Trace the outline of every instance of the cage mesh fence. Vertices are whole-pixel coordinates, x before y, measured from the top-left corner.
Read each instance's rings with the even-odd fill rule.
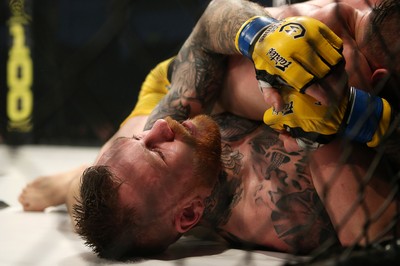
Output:
[[[34,64],[34,98],[33,129],[25,134],[22,141],[37,144],[49,144],[98,145],[106,141],[118,128],[120,123],[129,113],[136,99],[142,81],[150,69],[162,60],[175,55],[209,2],[205,0],[143,1],[121,0],[98,1],[62,0],[23,1],[13,0],[11,2],[24,3],[31,22],[25,25],[27,31]],[[335,221],[337,234],[341,234],[356,213],[364,219],[358,235],[354,235],[352,240],[342,246],[338,246],[336,241],[330,239],[307,256],[301,256],[288,254],[286,265],[394,265],[400,262],[400,240],[397,233],[400,216],[399,197],[399,185],[400,181],[398,143],[389,136],[384,138],[381,145],[375,150],[375,156],[368,166],[368,171],[364,174],[360,174],[356,165],[351,169],[358,185],[353,199],[342,215]],[[387,174],[382,182],[388,182],[390,190],[385,191],[385,200],[371,210],[366,203],[366,195],[381,185],[374,180],[375,173],[379,167],[384,167]],[[342,172],[338,168],[324,183],[318,195],[323,203],[333,196],[331,189],[340,185]],[[373,225],[390,209],[394,215],[377,237],[370,238],[369,233]],[[344,150],[336,159],[342,164],[352,163],[354,146],[349,143]],[[2,107],[1,136],[6,144],[12,144],[13,136],[7,131],[5,111]],[[393,76],[391,101],[396,102],[400,100],[398,87],[400,83],[397,77]],[[4,74],[8,43],[2,41],[1,70]],[[8,10],[8,5],[3,4],[0,17],[2,26],[7,27],[4,18],[12,16]],[[292,4],[304,1],[258,1],[265,6],[272,5]],[[252,265],[252,252],[246,255],[237,265]],[[399,127],[399,117],[395,117],[388,132],[396,132]],[[391,65],[394,73],[397,67],[396,54]],[[6,95],[4,79],[2,82],[2,95]],[[5,97],[2,97],[1,106],[6,106]],[[366,106],[365,113],[371,112],[371,106]],[[385,44],[389,54],[393,52],[389,49],[391,44]],[[373,6],[369,0],[364,0],[367,5]],[[0,33],[6,40],[4,30]],[[115,93],[116,87],[121,92]],[[179,261],[178,265],[186,265]]]

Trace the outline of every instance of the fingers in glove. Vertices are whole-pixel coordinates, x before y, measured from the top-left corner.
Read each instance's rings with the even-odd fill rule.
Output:
[[[259,88],[262,94],[267,107],[271,107],[275,110],[280,111],[282,110],[284,105],[283,100],[278,90],[278,89],[273,88],[268,82],[261,80],[258,81],[259,85]]]
[[[330,66],[321,58],[319,54],[312,50],[316,48],[310,47],[303,47],[303,49],[299,50],[299,52],[294,55],[293,54],[293,59],[304,69],[309,73],[313,75],[317,78],[323,78],[330,70]],[[306,77],[306,76],[302,77],[300,71],[297,77],[298,78],[302,79]],[[291,77],[288,72],[287,74],[291,79],[295,79],[297,78],[295,77]],[[309,82],[304,82],[304,85],[308,83]]]
[[[341,52],[341,51],[343,48],[343,43],[342,39],[338,36],[328,27],[324,24],[321,23],[320,28],[320,32],[330,43],[335,49]]]
[[[318,42],[314,43],[315,48],[326,63],[330,65],[330,66],[334,66],[340,62],[343,58],[342,54],[329,43],[326,39],[323,39]]]

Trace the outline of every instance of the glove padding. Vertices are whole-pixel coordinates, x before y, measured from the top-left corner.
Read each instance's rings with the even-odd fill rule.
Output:
[[[341,105],[328,107],[323,105],[312,97],[306,94],[303,94],[289,87],[282,87],[280,91],[284,103],[284,107],[281,111],[277,112],[272,108],[269,108],[264,114],[263,122],[272,128],[279,131],[285,131],[289,132],[291,136],[295,138],[304,139],[321,144],[329,143],[335,136],[339,130],[347,105],[344,100]]]
[[[243,24],[237,34],[235,42],[237,48],[240,52],[253,60],[256,70],[257,79],[268,83],[273,87],[279,88],[283,84],[289,85],[299,91],[303,91],[307,86],[313,82],[314,78],[321,79],[329,72],[331,67],[339,63],[343,58],[341,54],[343,43],[341,39],[323,23],[315,19],[308,17],[292,17],[279,21],[266,17],[253,17]]]
[[[281,93],[285,106],[281,112],[275,112],[272,107],[264,113],[264,123],[276,130],[289,132],[291,136],[297,139],[299,144],[317,147],[321,144],[329,143],[338,133],[352,140],[366,144],[371,147],[377,146],[389,127],[392,112],[389,103],[384,99],[369,94],[365,92],[352,87],[349,92],[338,105],[324,106],[312,97],[308,95],[300,93],[288,87],[282,87]]]

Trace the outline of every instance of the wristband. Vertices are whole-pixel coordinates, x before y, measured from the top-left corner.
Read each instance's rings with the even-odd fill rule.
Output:
[[[370,95],[370,94],[361,90],[351,87],[349,101],[350,105],[349,113],[347,117],[346,126],[344,133],[344,135],[355,141],[363,143],[367,143],[368,146],[373,147],[377,146],[382,135],[386,132],[390,122],[391,110],[390,106],[387,101],[379,97]]]
[[[251,18],[244,23],[239,30],[236,35],[235,41],[235,45],[238,51],[242,54],[251,59],[251,48],[254,42],[263,30],[273,23],[278,22],[275,18],[267,17],[256,16]]]
[[[390,124],[393,120],[394,116],[394,111],[386,100],[382,98],[383,108],[381,120],[379,122],[377,130],[374,135],[371,141],[366,144],[370,147],[376,147],[380,142],[383,136],[388,132]]]

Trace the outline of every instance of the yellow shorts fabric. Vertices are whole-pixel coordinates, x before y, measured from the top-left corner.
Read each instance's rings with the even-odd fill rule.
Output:
[[[167,93],[169,89],[170,83],[168,79],[168,70],[169,66],[173,59],[174,58],[170,58],[160,63],[153,69],[150,72],[147,76],[141,87],[137,102],[134,108],[130,114],[121,124],[122,127],[126,121],[131,118],[136,116],[140,116],[149,115],[156,106],[160,101]]]

